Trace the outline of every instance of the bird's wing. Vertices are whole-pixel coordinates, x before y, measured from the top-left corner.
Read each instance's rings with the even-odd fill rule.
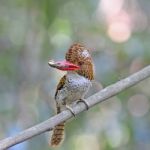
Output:
[[[66,79],[66,75],[64,75],[60,80],[57,86],[56,92],[55,95],[55,100],[56,98],[56,97],[58,93],[58,91],[62,89],[65,83]]]
[[[56,103],[57,113],[60,113],[62,108],[61,109],[61,105],[59,104],[57,100],[61,91],[63,90],[60,90],[64,87],[66,79],[66,75],[64,75],[60,80],[57,86],[56,93],[55,92],[55,97]],[[59,91],[60,91],[60,92],[59,93]]]

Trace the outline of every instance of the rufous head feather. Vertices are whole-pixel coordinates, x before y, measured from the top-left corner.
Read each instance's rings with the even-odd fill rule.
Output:
[[[76,70],[77,73],[89,79],[89,80],[93,80],[94,78],[94,65],[91,57],[90,52],[87,48],[82,45],[77,43],[78,44],[73,44],[70,48],[66,54],[66,60],[80,67],[78,70]]]

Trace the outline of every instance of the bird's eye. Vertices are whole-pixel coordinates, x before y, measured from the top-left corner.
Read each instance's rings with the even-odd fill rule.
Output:
[[[83,62],[79,62],[79,66],[83,65]]]

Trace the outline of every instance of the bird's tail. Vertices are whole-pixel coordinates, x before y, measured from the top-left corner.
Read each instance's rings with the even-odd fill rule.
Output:
[[[65,122],[64,122],[62,123],[61,123],[56,126],[55,127],[53,130],[52,137],[51,138],[50,145],[54,147],[60,145],[64,138],[64,130]],[[57,114],[60,113],[60,107],[57,107]]]

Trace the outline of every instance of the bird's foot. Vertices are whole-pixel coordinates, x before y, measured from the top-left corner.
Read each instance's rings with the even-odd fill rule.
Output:
[[[78,99],[76,103],[83,102],[86,106],[87,111],[89,108],[89,103],[84,99],[79,99],[79,101]]]
[[[73,109],[68,105],[66,105],[66,109],[67,109],[71,112],[74,117],[76,116],[76,115]]]

